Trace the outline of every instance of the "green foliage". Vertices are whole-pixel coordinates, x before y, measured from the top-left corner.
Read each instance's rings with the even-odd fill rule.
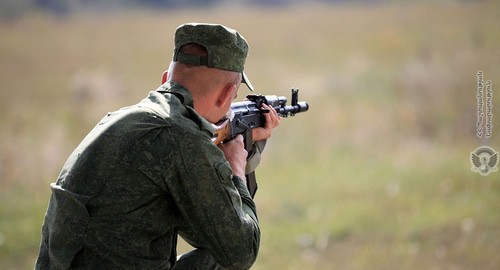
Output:
[[[219,22],[240,30],[251,44],[246,70],[258,92],[288,96],[290,87],[300,87],[300,98],[310,102],[310,111],[282,121],[266,148],[263,160],[257,171],[260,187],[256,199],[262,227],[262,246],[255,269],[499,269],[500,260],[496,254],[500,248],[500,184],[498,172],[485,177],[470,171],[469,153],[484,143],[500,151],[499,125],[494,122],[493,137],[486,141],[477,139],[474,132],[476,120],[476,72],[481,69],[494,86],[500,81],[500,34],[491,29],[500,24],[499,4],[481,2],[461,4],[427,4],[300,6],[283,9],[218,9],[151,12],[130,10],[111,14],[57,18],[35,13],[16,21],[0,22],[0,197],[0,266],[7,269],[31,269],[38,250],[41,225],[50,194],[49,183],[54,181],[65,159],[97,121],[107,112],[136,102],[159,85],[161,72],[169,65],[173,43],[171,39],[176,26],[187,21]],[[493,105],[497,106],[500,95],[494,94]],[[494,107],[494,121],[499,109]]]

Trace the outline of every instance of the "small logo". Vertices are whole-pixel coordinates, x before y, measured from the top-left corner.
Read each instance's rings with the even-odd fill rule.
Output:
[[[471,152],[471,160],[472,166],[471,170],[480,174],[486,177],[489,173],[499,171],[497,166],[498,162],[498,153],[490,147],[486,146],[482,146],[477,148],[474,152]]]

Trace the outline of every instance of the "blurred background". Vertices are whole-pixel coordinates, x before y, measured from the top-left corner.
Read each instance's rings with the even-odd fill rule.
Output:
[[[484,177],[471,171],[470,153],[483,144],[500,151],[500,91],[500,4],[496,1],[395,1],[203,0],[123,0],[1,0],[0,8],[0,269],[32,269],[38,251],[40,231],[50,194],[49,184],[55,181],[65,160],[82,139],[106,113],[137,102],[159,86],[161,75],[171,60],[174,28],[183,23],[195,21],[221,23],[239,30],[251,44],[246,70],[258,92],[289,97],[292,86],[300,89],[299,99],[309,101],[310,111],[284,120],[269,142],[262,162],[257,171],[260,187],[256,197],[262,230],[261,250],[254,269],[500,269],[500,171]],[[477,117],[476,92],[478,70],[493,83],[493,133],[490,139],[479,139],[475,132]],[[181,244],[180,252],[190,249],[186,244]]]

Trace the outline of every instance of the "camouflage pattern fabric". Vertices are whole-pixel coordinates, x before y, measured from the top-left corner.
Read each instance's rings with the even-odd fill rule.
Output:
[[[217,24],[206,24],[190,23],[179,26],[176,30],[174,40],[175,45],[174,50],[173,61],[179,61],[187,64],[196,65],[203,65],[214,68],[237,72],[243,72],[245,63],[249,48],[246,39],[235,30],[225,26]],[[208,53],[208,57],[203,59],[190,55],[183,54],[179,51],[182,46],[189,43],[195,43],[205,47]]]
[[[138,104],[107,114],[86,137],[67,160],[56,182],[50,185],[52,193],[42,229],[42,239],[35,269],[172,269],[176,264],[176,246],[178,233],[184,236],[198,249],[179,261],[176,268],[205,269],[248,269],[254,262],[258,251],[260,234],[255,205],[241,179],[233,175],[231,169],[222,152],[210,141],[214,131],[213,126],[194,111],[192,97],[186,89],[176,83],[166,83]]]
[[[235,30],[226,26],[218,24],[187,23],[179,26],[176,30],[174,40],[174,48],[173,61],[180,62],[191,65],[201,65],[213,68],[237,72],[242,74],[242,83],[246,84],[249,89],[253,92],[254,88],[248,77],[244,71],[244,66],[249,49],[246,39]],[[180,51],[183,46],[190,43],[194,43],[202,46],[207,50],[208,56],[197,56],[184,53]]]

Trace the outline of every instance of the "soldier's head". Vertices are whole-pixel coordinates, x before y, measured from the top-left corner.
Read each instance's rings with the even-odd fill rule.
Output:
[[[195,110],[209,115],[202,115],[210,121],[218,121],[230,107],[230,103],[236,98],[238,89],[241,83],[245,83],[249,89],[254,90],[244,71],[244,66],[248,52],[248,44],[242,35],[236,31],[223,25],[190,23],[179,26],[175,33],[175,44],[173,58],[168,71],[162,76],[162,83],[169,81],[180,83],[192,93],[195,104]],[[204,111],[212,107],[208,112]]]

